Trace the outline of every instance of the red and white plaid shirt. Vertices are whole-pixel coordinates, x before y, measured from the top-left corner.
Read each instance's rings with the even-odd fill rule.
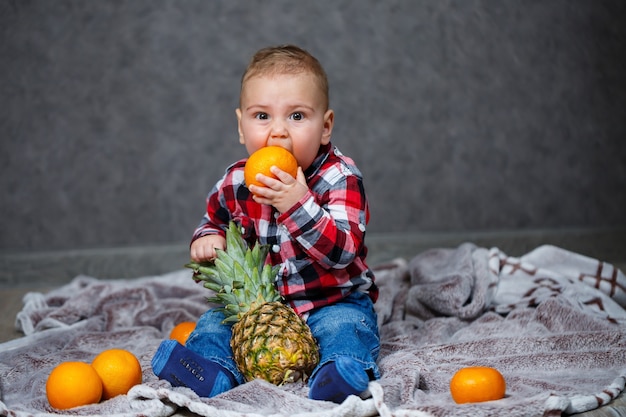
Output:
[[[250,245],[257,241],[271,245],[270,258],[273,265],[281,265],[277,278],[277,287],[284,298],[298,314],[336,302],[355,291],[367,292],[374,302],[378,296],[378,289],[374,282],[374,275],[365,262],[367,249],[364,243],[365,227],[369,219],[369,211],[361,174],[352,159],[343,155],[330,144],[321,147],[317,157],[305,173],[310,191],[286,213],[280,214],[273,206],[256,203],[245,185],[243,172],[246,160],[242,159],[227,168],[226,172],[207,197],[207,210],[191,241],[203,236],[213,234],[225,235],[224,231],[231,219],[241,226],[244,237]]]

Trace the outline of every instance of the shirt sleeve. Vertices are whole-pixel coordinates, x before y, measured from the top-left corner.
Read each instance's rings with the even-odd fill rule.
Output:
[[[215,185],[206,198],[206,210],[199,224],[193,234],[191,242],[203,236],[218,234],[225,237],[225,228],[229,223],[231,216],[232,205],[236,202],[236,187],[234,186],[238,172],[235,172],[236,164],[228,168],[224,176]]]
[[[361,178],[350,171],[347,167],[336,166],[323,176],[323,192],[319,194],[311,190],[293,207],[277,219],[287,230],[291,236],[310,257],[328,269],[334,268],[339,269],[344,268],[351,264],[362,251],[365,231],[366,221],[368,217],[368,205]]]

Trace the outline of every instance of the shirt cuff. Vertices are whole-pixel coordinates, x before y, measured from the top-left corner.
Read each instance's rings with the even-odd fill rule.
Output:
[[[323,210],[316,201],[312,193],[309,190],[299,201],[286,212],[282,214],[277,218],[277,222],[287,228],[290,235],[297,237],[301,235],[312,228],[312,225],[316,224],[323,214]]]

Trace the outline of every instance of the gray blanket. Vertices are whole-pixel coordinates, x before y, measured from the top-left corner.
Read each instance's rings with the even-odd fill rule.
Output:
[[[124,395],[96,404],[62,412],[67,415],[167,416],[174,415],[225,416],[379,416],[555,416],[594,409],[607,403],[622,392],[626,378],[626,277],[609,264],[551,246],[543,246],[520,258],[510,257],[495,248],[481,248],[467,242],[457,248],[429,250],[409,260],[399,259],[374,267],[381,293],[377,307],[382,343],[380,362],[382,377],[369,385],[369,398],[350,397],[341,405],[307,399],[308,388],[300,382],[277,387],[259,380],[247,383],[212,399],[200,398],[186,388],[173,388],[153,375],[149,362],[159,343],[179,321],[195,320],[209,307],[205,298],[211,293],[193,281],[187,269],[160,276],[123,280],[101,280],[82,276],[48,294],[30,293],[24,299],[24,306],[15,323],[27,336],[0,345],[0,416],[25,416],[61,413],[48,405],[45,395],[45,381],[51,369],[63,360],[91,361],[101,350],[116,347],[134,351],[143,367],[143,382]],[[499,401],[458,405],[450,397],[448,382],[457,369],[475,364],[499,368],[507,383],[507,396]]]

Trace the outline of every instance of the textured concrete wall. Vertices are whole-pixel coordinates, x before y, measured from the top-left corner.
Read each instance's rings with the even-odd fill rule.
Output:
[[[626,4],[621,0],[482,1],[342,0],[295,1],[199,0],[159,1],[0,0],[0,209],[2,250],[40,250],[187,242],[203,211],[205,195],[231,161],[246,155],[238,141],[235,114],[241,72],[255,49],[271,44],[294,42],[312,51],[326,67],[331,83],[331,104],[337,113],[333,142],[356,160],[364,172],[372,209],[371,232],[401,232],[626,226],[626,65]]]

